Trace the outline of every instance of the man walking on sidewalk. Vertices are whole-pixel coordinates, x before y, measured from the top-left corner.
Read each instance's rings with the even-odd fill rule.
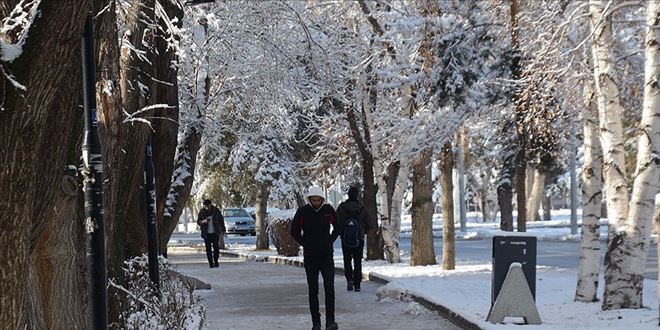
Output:
[[[223,217],[219,209],[212,204],[211,200],[206,199],[203,203],[203,208],[199,211],[197,223],[200,227],[201,235],[204,240],[205,244],[206,253],[210,268],[219,267],[219,239],[226,231]]]
[[[345,277],[347,281],[347,290],[357,292],[361,291],[362,269],[361,264],[365,240],[364,239],[365,235],[370,229],[370,221],[368,213],[363,204],[358,201],[359,189],[356,187],[350,187],[347,193],[349,198],[340,204],[337,209],[337,216],[339,227],[342,228],[342,246],[344,270]]]
[[[291,236],[303,247],[304,259],[304,266],[307,279],[310,310],[313,324],[312,330],[321,330],[321,316],[319,311],[318,290],[319,292],[318,273],[322,274],[325,296],[326,320],[326,330],[337,330],[338,326],[335,320],[334,263],[333,256],[333,244],[340,232],[335,222],[336,218],[334,207],[324,203],[323,190],[319,187],[311,186],[307,195],[309,203],[299,208],[295,213],[291,227]],[[329,232],[332,226],[332,233]]]

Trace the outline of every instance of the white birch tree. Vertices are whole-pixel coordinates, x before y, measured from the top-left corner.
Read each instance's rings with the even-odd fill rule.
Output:
[[[601,139],[603,150],[603,171],[609,223],[607,247],[605,258],[605,285],[602,309],[642,308],[643,275],[649,243],[655,194],[658,190],[658,159],[656,150],[660,145],[658,134],[660,130],[660,122],[658,118],[658,90],[657,79],[659,75],[658,30],[658,17],[660,9],[657,1],[647,1],[647,28],[645,46],[645,59],[644,101],[637,147],[637,159],[632,192],[630,199],[625,166],[622,115],[623,110],[619,97],[619,90],[616,83],[612,52],[613,44],[611,21],[613,7],[604,7],[600,1],[590,1],[590,9],[593,30],[592,53],[594,60],[594,72],[599,112]]]
[[[585,92],[583,133],[584,137],[584,162],[582,172],[582,214],[581,241],[577,284],[575,296],[575,301],[592,302],[597,301],[597,292],[599,277],[600,225],[602,197],[602,151],[598,131],[599,126],[598,115],[598,110],[595,104],[594,93],[587,90]]]

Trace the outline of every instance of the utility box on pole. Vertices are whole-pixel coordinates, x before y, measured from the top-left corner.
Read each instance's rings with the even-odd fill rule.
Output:
[[[514,234],[505,236],[493,236],[492,263],[491,305],[494,303],[501,289],[512,263],[516,262],[521,264],[524,275],[532,295],[535,300],[535,279],[537,244],[537,238],[534,236],[522,236]]]

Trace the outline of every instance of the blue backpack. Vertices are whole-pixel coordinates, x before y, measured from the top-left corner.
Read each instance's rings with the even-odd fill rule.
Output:
[[[342,236],[342,245],[349,247],[358,247],[360,242],[360,233],[359,222],[353,217],[349,217],[344,224],[344,228]]]

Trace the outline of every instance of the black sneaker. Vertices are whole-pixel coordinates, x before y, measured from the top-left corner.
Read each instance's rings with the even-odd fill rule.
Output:
[[[326,325],[326,330],[338,330],[339,328],[336,322],[332,322],[332,323]]]
[[[214,266],[214,267],[218,268],[216,267],[219,267],[219,265],[218,261],[215,261]]]
[[[353,283],[352,281],[348,281],[347,287],[347,291],[353,291],[354,289]]]
[[[356,292],[360,292],[361,290],[359,282],[358,285],[357,283],[354,287],[354,291]]]

